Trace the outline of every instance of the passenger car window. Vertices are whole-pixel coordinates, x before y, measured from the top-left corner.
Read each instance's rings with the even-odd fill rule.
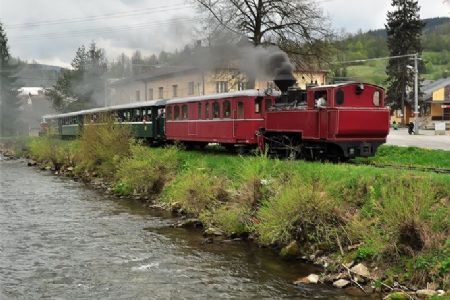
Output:
[[[174,106],[174,116],[175,120],[179,120],[180,118],[180,110],[179,106],[175,105],[177,106]]]
[[[167,108],[167,119],[170,120],[172,119],[172,108],[173,107],[169,106]]]
[[[226,118],[230,118],[231,116],[231,106],[230,101],[227,100],[223,102],[223,117]]]
[[[209,103],[205,103],[205,114],[204,119],[207,119],[209,116]]]
[[[214,102],[213,105],[213,118],[219,118],[220,116],[220,111],[219,104],[218,102]]]
[[[255,102],[255,113],[259,113],[257,114],[261,113],[261,107],[262,101],[262,97],[256,97]]]
[[[240,119],[244,119],[244,103],[242,102],[238,102],[237,118]]]
[[[182,119],[188,119],[188,108],[186,104],[184,105],[182,105]]]
[[[201,119],[202,111],[202,104],[200,103],[198,103],[198,119]]]

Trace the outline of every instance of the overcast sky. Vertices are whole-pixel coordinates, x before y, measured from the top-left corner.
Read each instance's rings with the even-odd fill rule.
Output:
[[[158,53],[162,50],[171,51],[195,40],[194,26],[199,22],[199,18],[189,0],[103,0],[87,1],[65,0],[0,0],[0,19],[6,30],[12,55],[31,61],[65,66],[69,65],[77,48],[84,43],[87,47],[93,40],[106,50],[108,59],[112,60],[123,52],[130,54],[138,48],[143,54]],[[320,0],[317,1],[331,20],[333,27],[339,31],[354,32],[360,29],[365,30],[383,28],[391,0]],[[450,16],[450,5],[448,0],[419,0],[422,18]]]

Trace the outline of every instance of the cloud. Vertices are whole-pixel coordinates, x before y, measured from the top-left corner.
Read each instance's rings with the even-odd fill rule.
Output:
[[[2,0],[0,4],[0,21],[4,24],[8,36],[11,53],[24,59],[61,63],[67,66],[74,56],[77,48],[84,43],[87,47],[94,40],[100,47],[104,47],[109,60],[115,58],[122,52],[129,54],[138,49],[144,54],[157,53],[162,50],[171,51],[197,39],[193,27],[198,24],[199,18],[192,6],[190,0],[98,0],[94,1],[52,0],[24,0],[16,1]],[[391,0],[323,0],[318,2],[330,17],[333,25],[339,31],[342,27],[348,32],[354,32],[360,29],[365,30],[383,28],[386,20],[386,14],[390,7]],[[422,17],[450,16],[450,5],[442,0],[419,0],[422,10]],[[26,23],[36,23],[34,27],[30,24],[17,26]],[[53,21],[52,25],[47,21]]]
[[[131,53],[138,49],[144,54],[157,53],[162,50],[170,51],[181,48],[192,40],[193,36],[194,14],[189,3],[184,0],[159,1],[151,0],[134,0],[113,1],[107,0],[85,1],[77,1],[63,0],[55,1],[45,0],[39,1],[39,5],[34,0],[24,0],[20,1],[9,1],[2,5],[0,12],[0,21],[4,24],[9,40],[10,49],[12,54],[28,60],[49,61],[62,61],[66,65],[70,63],[75,54],[76,49],[83,44],[87,46],[94,41],[106,49],[106,54],[111,60],[122,52]]]

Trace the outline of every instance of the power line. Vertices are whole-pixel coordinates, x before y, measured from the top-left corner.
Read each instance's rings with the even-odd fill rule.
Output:
[[[344,61],[338,61],[330,63],[332,64],[341,64],[354,63],[358,63],[372,61],[385,60],[390,59],[403,58],[410,57],[414,57],[417,55],[415,54],[408,54],[404,55],[390,56],[376,58],[362,59],[358,60]]]
[[[151,28],[157,26],[174,24],[178,22],[189,23],[193,23],[198,22],[198,18],[188,18],[180,18],[169,20],[155,22],[141,23],[136,24],[127,26],[105,27],[97,28],[89,28],[81,30],[62,32],[50,32],[39,34],[20,35],[16,36],[10,36],[10,38],[14,38],[16,43],[17,42],[35,40],[40,40],[50,38],[67,38],[80,37],[84,36],[88,34],[99,34],[112,33],[120,31],[135,29],[144,29]]]
[[[89,22],[111,18],[119,18],[140,15],[151,14],[155,13],[168,11],[173,10],[177,10],[181,8],[191,7],[194,5],[183,4],[185,5],[175,4],[177,5],[163,6],[159,6],[155,7],[136,10],[132,10],[125,12],[119,12],[100,15],[91,16],[75,18],[69,18],[49,20],[45,21],[24,23],[6,25],[8,29],[15,29],[35,27],[41,26],[54,25],[77,23]]]

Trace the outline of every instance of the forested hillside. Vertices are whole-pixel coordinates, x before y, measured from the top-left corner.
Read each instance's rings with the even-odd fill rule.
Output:
[[[426,25],[423,31],[422,43],[424,50],[422,55],[425,65],[425,69],[420,71],[421,75],[424,79],[436,79],[450,76],[450,18],[433,18],[424,20]],[[365,32],[359,32],[355,34],[348,34],[335,43],[337,51],[335,57],[337,61],[348,61],[389,56],[386,41],[386,31],[382,29]],[[385,60],[374,61],[354,64],[345,64],[338,66],[334,69],[335,79],[340,80],[352,79],[372,82],[383,85],[386,78],[385,70],[386,62]]]

